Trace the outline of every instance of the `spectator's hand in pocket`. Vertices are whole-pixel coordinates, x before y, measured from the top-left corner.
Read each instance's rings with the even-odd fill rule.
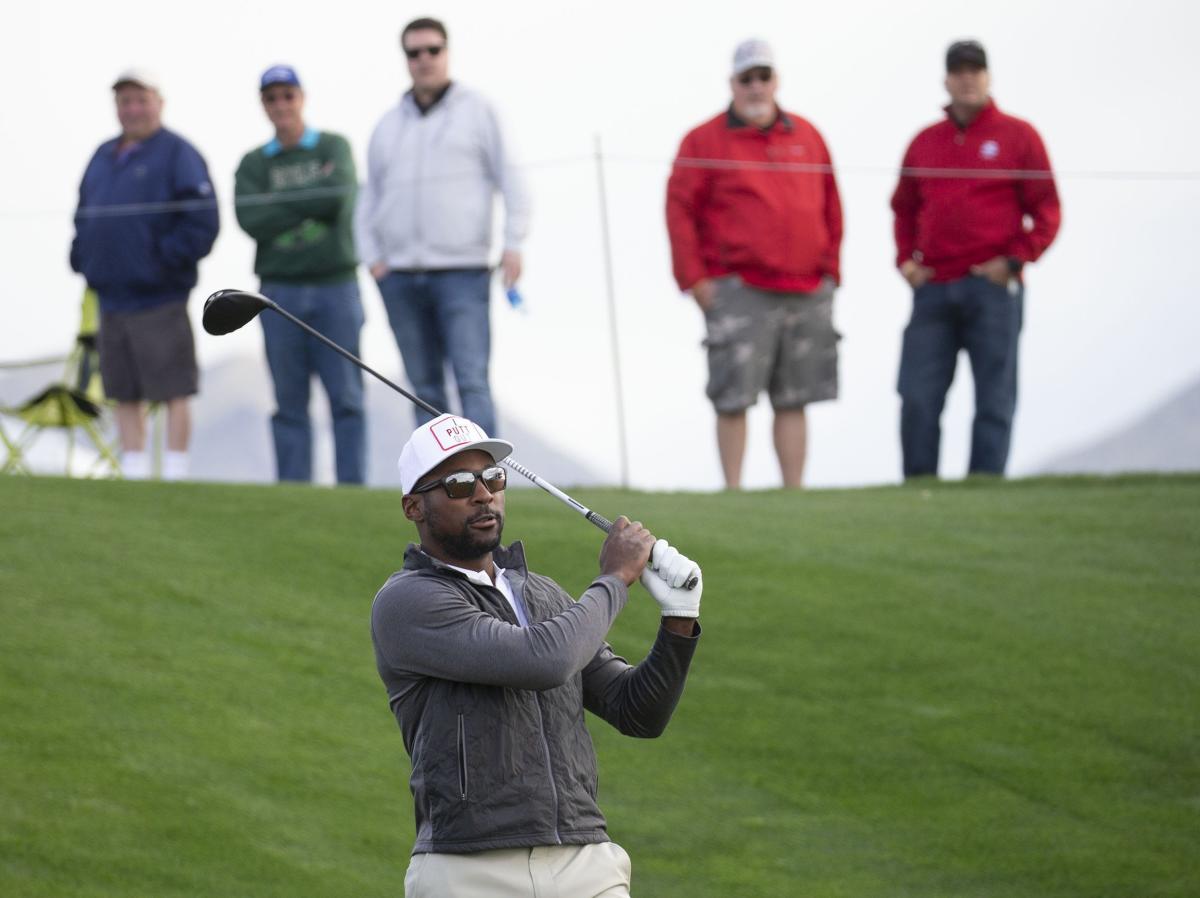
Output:
[[[905,279],[913,289],[918,289],[930,280],[934,273],[933,269],[923,265],[911,259],[905,261],[900,267],[900,272]]]
[[[1002,287],[1007,285],[1012,276],[1012,272],[1007,257],[999,256],[991,259],[986,262],[970,267],[971,274],[983,277],[994,284]]]
[[[689,291],[699,307],[704,311],[708,311],[714,303],[716,298],[717,286],[715,282],[712,278],[703,278],[693,284]]]

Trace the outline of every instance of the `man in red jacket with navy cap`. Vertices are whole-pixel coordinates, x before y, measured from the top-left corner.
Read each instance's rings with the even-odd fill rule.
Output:
[[[1024,265],[1037,260],[1053,241],[1060,224],[1060,205],[1048,157],[1040,136],[1029,123],[1001,112],[989,96],[990,79],[985,49],[975,40],[955,42],[947,51],[945,85],[950,97],[946,119],[921,131],[908,148],[893,200],[898,269],[914,290],[913,313],[904,335],[898,388],[902,398],[901,431],[904,477],[938,474],[941,413],[961,349],[968,351],[975,387],[975,407],[969,473],[1004,474],[1016,402],[1018,339],[1022,323]]]

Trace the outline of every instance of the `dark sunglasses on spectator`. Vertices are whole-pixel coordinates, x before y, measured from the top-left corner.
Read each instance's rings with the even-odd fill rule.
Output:
[[[432,45],[409,48],[404,49],[405,54],[409,60],[415,60],[419,58],[422,53],[426,53],[432,57],[437,57],[445,49],[445,45]]]
[[[474,494],[476,481],[481,479],[490,493],[498,493],[506,488],[506,470],[497,464],[486,468],[479,472],[464,471],[454,472],[442,478],[412,489],[411,494],[426,492],[440,485],[444,488],[448,497],[452,499],[468,498]]]
[[[749,70],[741,74],[737,78],[738,82],[743,85],[750,85],[755,79],[765,83],[770,81],[773,76],[773,69],[763,67]]]

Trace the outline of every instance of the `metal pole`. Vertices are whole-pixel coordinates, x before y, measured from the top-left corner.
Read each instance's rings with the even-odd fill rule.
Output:
[[[617,410],[617,429],[619,442],[620,470],[620,483],[623,488],[629,487],[629,469],[619,343],[612,260],[601,137],[597,132],[594,139],[596,168],[598,182],[599,204],[607,299],[609,311],[610,334]]]

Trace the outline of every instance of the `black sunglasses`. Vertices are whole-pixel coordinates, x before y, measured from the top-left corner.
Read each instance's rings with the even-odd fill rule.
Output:
[[[422,53],[427,53],[432,57],[437,57],[445,49],[445,45],[431,45],[427,46],[408,48],[404,49],[405,54],[409,60],[415,60],[419,58]]]
[[[412,489],[411,494],[426,492],[440,485],[444,488],[448,497],[452,499],[468,498],[474,494],[476,481],[481,479],[489,492],[496,493],[504,490],[506,485],[506,470],[497,464],[486,468],[479,472],[461,471],[452,473],[442,478]]]
[[[737,78],[738,82],[743,85],[749,85],[755,80],[765,83],[770,81],[773,77],[773,69],[763,67],[750,70],[741,74]]]

